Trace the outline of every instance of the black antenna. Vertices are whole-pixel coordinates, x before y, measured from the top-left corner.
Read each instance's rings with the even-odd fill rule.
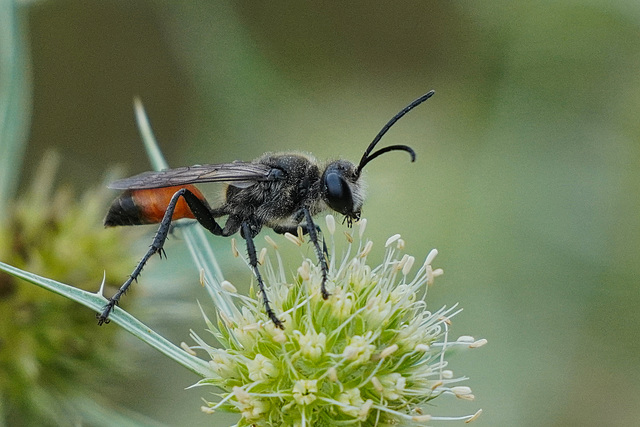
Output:
[[[413,149],[405,145],[392,145],[381,149],[371,154],[370,154],[385,133],[401,118],[414,108],[422,103],[435,94],[433,89],[415,100],[408,105],[393,117],[380,131],[373,140],[365,151],[356,170],[356,177],[359,177],[360,174],[365,165],[379,156],[390,151],[398,150],[408,152],[411,157],[411,162],[415,161],[415,153]]]

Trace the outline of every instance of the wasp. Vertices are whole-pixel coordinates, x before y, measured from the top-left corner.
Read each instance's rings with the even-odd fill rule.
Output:
[[[267,153],[250,162],[236,161],[230,163],[200,165],[148,172],[112,182],[108,187],[124,191],[111,205],[104,221],[106,227],[148,224],[160,224],[149,248],[126,281],[108,301],[102,312],[97,314],[98,324],[108,323],[109,314],[125,292],[138,277],[146,263],[154,254],[165,255],[163,248],[173,221],[184,218],[194,219],[212,234],[227,237],[239,232],[246,244],[249,263],[253,271],[266,313],[275,326],[284,329],[269,301],[258,265],[258,260],[254,239],[265,226],[280,234],[289,233],[296,234],[299,226],[314,247],[322,272],[321,293],[324,300],[331,296],[326,288],[328,272],[326,249],[321,248],[319,241],[320,227],[314,223],[313,216],[328,209],[343,215],[348,227],[360,219],[364,196],[364,185],[360,175],[366,165],[383,154],[393,151],[406,151],[414,162],[416,156],[413,149],[405,145],[392,145],[373,151],[381,138],[400,118],[436,93],[432,90],[413,101],[389,120],[369,145],[357,165],[347,160],[337,160],[322,164],[310,155],[295,153]],[[203,195],[193,184],[219,182],[227,184],[224,201],[220,206],[211,207]],[[223,227],[217,218],[227,217]]]

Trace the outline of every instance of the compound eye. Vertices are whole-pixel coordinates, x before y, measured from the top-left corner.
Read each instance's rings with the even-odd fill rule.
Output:
[[[348,183],[346,181],[339,173],[334,172],[330,172],[326,174],[324,181],[326,189],[326,196],[329,206],[336,211],[345,214],[353,213],[353,200],[351,190]]]

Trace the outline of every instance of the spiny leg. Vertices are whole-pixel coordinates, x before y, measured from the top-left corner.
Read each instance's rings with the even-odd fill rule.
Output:
[[[245,239],[246,243],[249,262],[256,276],[259,290],[261,294],[266,313],[275,326],[281,329],[284,329],[284,325],[277,317],[271,306],[267,296],[264,283],[258,267],[258,262],[256,250],[252,234],[250,225],[247,221],[243,221],[241,226],[242,232],[242,237]]]
[[[323,238],[323,249],[320,248],[317,231],[319,228],[314,223],[311,214],[307,208],[302,208],[305,218],[310,240],[313,244],[315,249],[318,260],[320,262],[322,274],[321,291],[322,297],[326,300],[330,295],[326,288],[326,284],[328,277],[328,270],[327,257],[324,256],[327,252],[326,246]]]
[[[137,281],[137,279],[148,260],[157,252],[162,257],[164,254],[163,246],[166,240],[171,227],[171,221],[179,198],[183,196],[197,220],[206,228],[214,234],[218,235],[222,234],[222,229],[216,222],[207,204],[187,189],[184,188],[177,191],[171,198],[159,227],[147,252],[139,262],[130,276],[114,295],[108,299],[108,303],[104,307],[102,313],[96,314],[99,326],[109,322],[108,318],[115,305],[117,305],[122,295],[126,293],[133,281]]]
[[[296,226],[278,226],[273,228],[274,232],[281,234],[289,233],[295,235],[296,235],[298,227],[302,228],[303,235],[308,233],[308,228],[306,224],[302,225]],[[325,239],[323,235],[322,242],[322,251],[324,255],[328,260],[329,257],[328,251]],[[317,233],[322,233],[321,229],[318,225],[314,225],[315,229]],[[301,221],[305,213],[301,211],[300,214],[300,218],[295,218]]]
[[[327,261],[329,257],[326,243],[324,237],[322,239],[322,250],[320,250],[318,239],[318,233],[321,233],[321,228],[313,222],[311,215],[307,208],[303,208],[294,215],[293,220],[299,223],[304,217],[306,224],[300,225],[304,234],[309,234],[311,242],[313,243],[316,254],[321,266],[323,279],[321,285],[321,292],[324,299],[327,299],[330,295],[326,289],[326,283],[328,276],[328,266]],[[298,226],[280,226],[272,228],[276,233],[283,234],[288,232],[295,235],[297,231]]]

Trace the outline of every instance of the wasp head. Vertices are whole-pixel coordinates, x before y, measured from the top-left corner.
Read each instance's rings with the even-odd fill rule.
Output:
[[[349,226],[360,219],[364,195],[364,185],[360,180],[361,172],[366,165],[381,155],[393,151],[405,151],[411,156],[411,162],[415,161],[415,152],[411,147],[404,145],[392,145],[374,151],[376,146],[386,132],[401,118],[414,108],[430,98],[436,92],[430,91],[413,101],[389,120],[376,136],[365,151],[357,167],[350,162],[342,160],[331,162],[326,168],[322,177],[322,197],[329,207],[345,216],[345,220]]]
[[[364,198],[364,190],[363,185],[359,178],[355,165],[348,161],[344,160],[337,160],[329,164],[324,171],[322,178],[322,197],[329,207],[345,216],[345,220],[350,227],[354,220],[359,221]]]

